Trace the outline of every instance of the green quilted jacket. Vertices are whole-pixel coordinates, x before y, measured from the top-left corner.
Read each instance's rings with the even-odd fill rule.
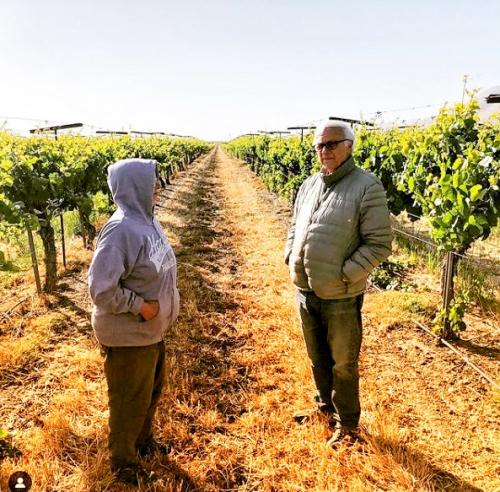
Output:
[[[294,208],[294,213],[285,250],[285,260],[288,265],[292,280],[298,289],[312,291],[321,299],[338,299],[356,296],[364,292],[368,275],[376,266],[390,255],[392,238],[389,214],[384,188],[380,180],[372,174],[357,167],[351,157],[331,174],[327,175],[321,172],[316,173],[305,180],[298,193]]]

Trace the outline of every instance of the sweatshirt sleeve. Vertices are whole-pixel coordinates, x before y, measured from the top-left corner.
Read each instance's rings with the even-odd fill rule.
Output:
[[[138,315],[144,301],[144,299],[131,290],[126,288],[121,285],[121,280],[122,276],[125,271],[125,254],[120,248],[109,244],[103,244],[96,249],[89,271],[88,278],[89,289],[91,297],[95,305],[113,314],[117,314],[130,312],[135,315]]]
[[[392,237],[389,212],[385,192],[381,183],[377,181],[370,186],[366,191],[361,203],[360,216],[360,229],[361,243],[357,250],[345,262],[343,268],[343,274],[350,282],[355,282],[368,275],[377,266],[390,255],[391,251]]]

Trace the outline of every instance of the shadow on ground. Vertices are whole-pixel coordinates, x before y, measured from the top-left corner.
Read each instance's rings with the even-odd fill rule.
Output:
[[[500,360],[500,349],[490,346],[482,346],[468,340],[463,340],[459,339],[459,340],[454,341],[454,345],[458,346],[466,350],[471,353],[485,357],[496,361]]]
[[[378,448],[381,452],[389,455],[415,478],[429,486],[430,490],[434,490],[454,492],[486,492],[481,489],[438,467],[432,464],[426,456],[422,453],[411,449],[407,446],[395,440],[388,439],[378,436],[372,436],[370,440],[374,446]]]

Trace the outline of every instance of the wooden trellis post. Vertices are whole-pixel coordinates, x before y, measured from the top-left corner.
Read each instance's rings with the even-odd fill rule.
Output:
[[[443,307],[446,313],[446,316],[444,322],[444,332],[447,333],[449,332],[449,321],[447,316],[450,304],[453,299],[454,295],[454,268],[456,259],[454,253],[450,250],[446,255],[444,277],[444,282],[442,295],[443,299]]]
[[[37,260],[35,247],[32,232],[30,226],[28,222],[26,222],[26,228],[28,236],[29,243],[32,261],[33,270],[34,272],[37,290],[37,294],[38,292],[39,296],[42,292],[40,277],[39,273]]]
[[[63,266],[66,270],[66,255],[65,236],[65,232],[63,215],[61,212],[60,219],[61,229],[62,249]]]

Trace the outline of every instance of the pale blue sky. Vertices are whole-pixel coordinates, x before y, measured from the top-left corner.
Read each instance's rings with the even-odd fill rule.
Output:
[[[128,0],[0,0],[0,36],[2,43],[0,62],[0,127],[6,116],[46,119],[53,123],[78,121],[104,128],[175,132],[210,139],[226,139],[245,132],[308,123],[330,115],[351,117],[368,116],[373,111],[453,102],[462,98],[463,74],[469,75],[469,87],[483,88],[500,84],[500,1],[492,0],[353,1],[349,2],[318,0],[306,1],[256,0],[249,2],[222,0],[208,1]],[[434,107],[419,110],[385,114],[385,118],[411,118],[432,114]],[[25,128],[37,123],[9,119],[8,128]]]

